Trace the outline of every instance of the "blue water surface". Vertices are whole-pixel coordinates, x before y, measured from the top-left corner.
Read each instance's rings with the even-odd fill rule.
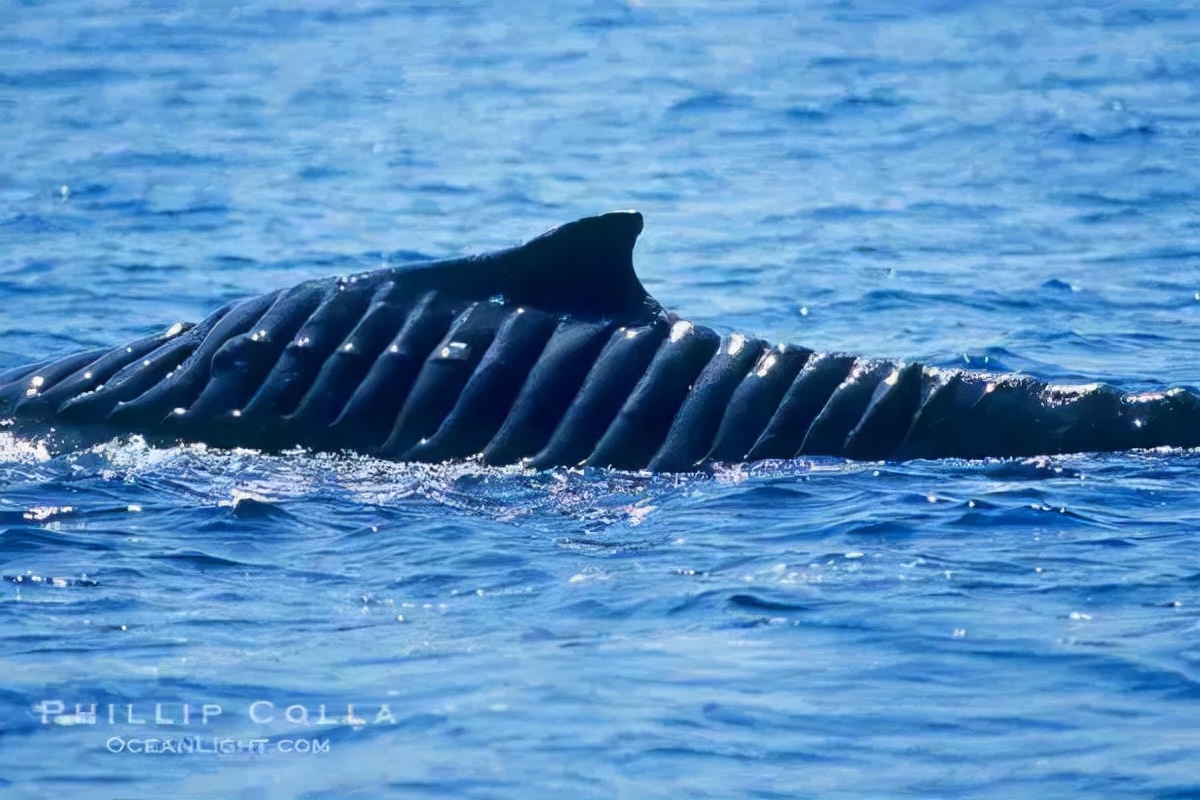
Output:
[[[2,434],[0,447],[0,798],[37,798],[816,798],[1200,797],[1200,453],[1180,450],[1007,461],[868,464],[821,459],[723,469],[708,477],[416,466],[346,456],[150,447],[133,438],[66,455]],[[634,258],[646,285],[667,307],[708,324],[816,347],[1150,390],[1200,382],[1200,10],[1194,2],[745,1],[513,2],[0,0],[0,368],[145,335],[238,298],[317,276],[510,245],[577,216],[634,206],[648,221]],[[142,753],[148,739],[245,744],[240,752]]]

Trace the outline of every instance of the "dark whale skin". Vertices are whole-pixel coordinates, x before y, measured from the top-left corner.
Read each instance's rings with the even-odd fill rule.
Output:
[[[83,429],[104,436],[136,432],[155,442],[186,441],[269,450],[292,448],[358,452],[398,460],[433,462],[476,458],[487,464],[522,464],[535,468],[590,466],[687,472],[720,463],[826,455],[862,460],[1010,457],[1200,444],[1200,399],[1188,389],[1132,396],[1108,386],[1061,387],[1018,375],[993,375],[820,352],[734,333],[723,335],[668,312],[644,290],[632,266],[632,250],[644,222],[637,212],[615,212],[577,220],[511,249],[465,258],[392,267],[351,276],[320,279],[226,305],[195,325],[179,323],[160,335],[0,373],[0,415],[15,431]]]

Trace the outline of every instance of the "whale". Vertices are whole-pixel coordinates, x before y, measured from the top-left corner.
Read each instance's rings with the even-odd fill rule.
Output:
[[[720,464],[819,456],[868,461],[1001,458],[1200,445],[1200,396],[1186,388],[1132,395],[1105,384],[1060,386],[1025,375],[952,369],[770,342],[751,334],[719,331],[670,312],[645,290],[633,266],[633,250],[644,220],[637,211],[618,211],[576,220],[508,249],[453,259],[421,262],[314,280],[226,304],[197,323],[175,323],[164,331],[113,347],[57,357],[0,373],[0,419],[14,432],[84,430],[100,436],[140,435],[155,443],[197,442],[219,447],[350,452],[403,461],[439,462],[475,459],[485,465],[522,465],[529,468],[592,467],[669,472],[704,470]]]

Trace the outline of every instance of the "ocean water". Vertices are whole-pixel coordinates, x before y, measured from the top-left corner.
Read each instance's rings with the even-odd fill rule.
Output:
[[[7,798],[794,798],[1200,797],[1200,453],[1180,450],[982,462],[849,463],[827,458],[722,469],[707,477],[415,466],[345,456],[149,447],[134,438],[64,455],[0,433],[0,797]],[[647,216],[635,260],[646,287],[670,308],[708,324],[822,348],[1146,389],[1200,383],[1200,11],[1194,2],[832,2],[512,2],[0,0],[0,368],[147,334],[244,296],[316,276],[510,245],[578,216],[634,206]]]

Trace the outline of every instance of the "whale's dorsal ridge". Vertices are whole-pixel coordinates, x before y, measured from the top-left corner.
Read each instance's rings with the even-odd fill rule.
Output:
[[[645,291],[633,270],[632,251],[644,222],[637,212],[614,212],[573,221],[517,246],[481,255],[390,266],[355,275],[316,279],[225,305],[194,326],[178,325],[159,335],[0,372],[0,429],[46,432],[67,423],[69,440],[81,444],[96,434],[138,433],[155,442],[191,441],[277,451],[297,446],[431,463],[480,457],[485,464],[691,471],[718,463],[823,456],[870,460],[1020,458],[1048,454],[1200,446],[1200,394],[1182,389],[1137,397],[1100,384],[1078,389],[985,373],[951,371],[781,345],[743,334],[720,335],[711,328],[669,316]]]
[[[638,211],[615,211],[604,214],[582,218],[555,228],[513,249],[479,257],[493,273],[501,292],[514,301],[553,311],[591,317],[642,317],[661,309],[645,290],[636,274],[632,259],[634,245],[643,228],[643,217]]]

